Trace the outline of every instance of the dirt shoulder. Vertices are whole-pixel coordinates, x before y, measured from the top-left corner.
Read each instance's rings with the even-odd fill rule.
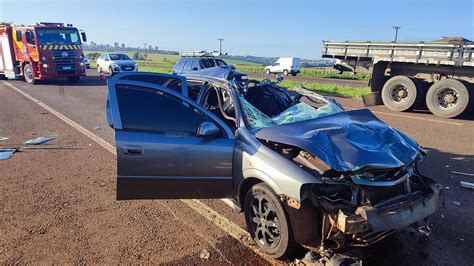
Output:
[[[7,161],[0,161],[0,208],[2,212],[0,219],[0,264],[22,263],[103,263],[112,264],[128,262],[163,263],[237,263],[244,255],[250,262],[263,263],[262,259],[208,222],[199,215],[179,201],[136,201],[120,202],[115,200],[115,159],[113,155],[38,106],[0,83],[0,136],[9,136],[9,140],[0,142],[0,147],[25,147],[20,143],[39,136],[57,136],[57,139],[44,145],[31,148],[24,148]],[[200,259],[199,254],[204,248],[210,252],[210,258],[205,260]]]

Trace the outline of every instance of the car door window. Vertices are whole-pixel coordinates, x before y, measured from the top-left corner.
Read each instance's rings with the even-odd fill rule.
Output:
[[[27,44],[34,45],[35,45],[34,33],[31,31],[26,31],[25,34]]]
[[[122,80],[130,80],[150,83],[165,87],[184,95],[184,96],[188,96],[185,88],[183,92],[183,87],[186,88],[186,84],[182,79],[175,76],[167,75],[157,75],[137,74],[132,74],[119,78]]]
[[[197,59],[193,59],[192,62],[191,69],[194,70],[198,70],[199,68],[199,61]]]
[[[174,71],[179,73],[182,69],[184,65],[185,61],[184,57],[183,59],[182,57],[181,59],[179,59],[174,68],[176,70]]]
[[[210,119],[190,106],[184,103],[178,98],[172,95],[148,88],[135,86],[117,85],[116,92],[119,110],[121,117],[123,130],[152,132],[170,135],[184,135],[195,136],[198,126],[203,123],[210,120]]]
[[[18,42],[22,42],[22,34],[21,30],[17,30],[16,33],[16,41]]]

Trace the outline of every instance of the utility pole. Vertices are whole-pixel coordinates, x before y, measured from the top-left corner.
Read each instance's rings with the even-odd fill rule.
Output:
[[[220,54],[218,55],[222,55],[222,41],[225,39],[220,38],[216,39],[218,40],[220,44],[219,43],[219,48]]]
[[[144,47],[144,51],[146,52],[147,47],[147,43],[143,43]]]
[[[396,32],[395,33],[395,37],[394,42],[397,42],[398,34],[398,30],[402,27],[400,26],[393,26],[393,30],[394,28]]]

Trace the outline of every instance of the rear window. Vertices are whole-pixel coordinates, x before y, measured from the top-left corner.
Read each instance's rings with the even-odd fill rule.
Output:
[[[181,71],[183,67],[186,60],[185,58],[180,58],[182,59],[179,59],[174,68],[175,68],[176,71]]]
[[[218,66],[224,66],[228,65],[224,60],[220,59],[216,59],[216,62]]]

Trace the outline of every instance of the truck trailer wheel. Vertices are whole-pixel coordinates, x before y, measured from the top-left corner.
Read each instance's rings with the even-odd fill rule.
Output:
[[[258,247],[267,254],[274,258],[282,258],[291,255],[297,246],[294,240],[288,215],[280,199],[270,187],[264,183],[259,183],[250,188],[246,195],[244,202],[244,210],[246,222],[248,230]]]
[[[25,64],[23,70],[23,75],[25,80],[28,84],[32,84],[32,86],[35,82],[33,70],[30,64]]]
[[[426,96],[426,103],[428,108],[431,112],[437,116],[447,118],[452,118],[460,115],[464,113],[469,109],[470,97],[469,92],[465,84],[459,80],[451,79],[447,79],[436,82],[429,89]],[[471,98],[474,98],[472,95]]]
[[[408,111],[413,109],[418,106],[423,99],[421,98],[422,92],[421,85],[414,79],[404,76],[395,76],[386,81],[382,89],[381,95],[384,105],[391,110],[396,111]]]

